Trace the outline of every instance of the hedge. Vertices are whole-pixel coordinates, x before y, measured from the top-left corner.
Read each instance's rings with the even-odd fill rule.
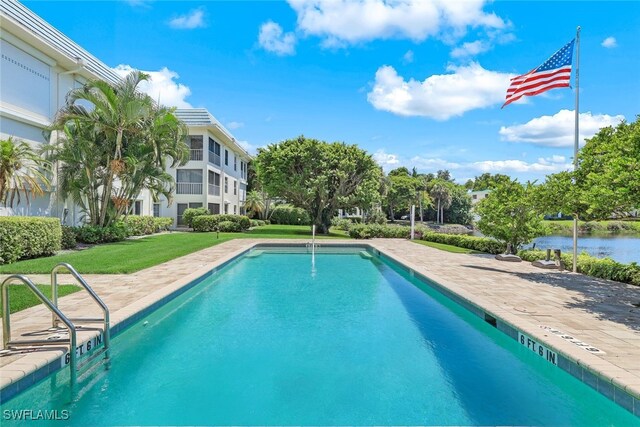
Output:
[[[233,232],[239,232],[247,230],[251,225],[251,221],[247,216],[224,214],[217,215],[201,215],[194,218],[192,226],[193,230],[199,232],[224,231],[233,227]],[[221,222],[229,222],[237,225],[232,227],[227,224],[222,225]]]
[[[250,221],[251,227],[258,227],[266,225],[266,223],[264,220],[260,220],[252,219]]]
[[[95,225],[85,225],[74,228],[78,241],[84,243],[89,244],[106,243],[122,241],[129,236],[129,231],[127,225],[123,222],[120,221],[107,227],[102,227]]]
[[[309,214],[304,209],[298,208],[288,205],[279,205],[274,208],[271,214],[270,219],[271,223],[286,225],[311,225],[311,220]]]
[[[437,233],[423,227],[416,227],[414,237],[417,239],[456,246],[473,250],[494,254],[503,253],[505,249],[505,245],[493,239],[487,238],[464,235]],[[379,238],[409,238],[410,234],[410,227],[406,226],[399,226],[371,224],[367,225],[354,225],[349,228],[349,233],[350,237],[358,239]]]
[[[167,230],[171,226],[173,222],[172,218],[148,216],[129,215],[122,221],[126,224],[128,231],[128,235],[131,236],[147,235]]]
[[[584,252],[578,255],[577,264],[577,271],[586,275],[598,278],[611,280],[640,286],[640,266],[636,263],[625,264],[617,262],[610,258],[595,258]],[[523,260],[532,262],[538,260],[545,259],[547,252],[540,250],[522,250],[517,253]],[[566,269],[573,270],[573,260],[572,254],[567,253],[563,253],[561,257]]]
[[[184,211],[182,216],[184,223],[188,225],[189,227],[193,227],[193,219],[198,216],[209,215],[210,213],[207,208],[202,207],[200,208],[188,208]]]
[[[10,216],[12,217],[0,217],[0,264],[6,264],[14,262],[20,259],[37,257],[41,256],[52,255],[61,249],[62,230],[60,222],[57,218]]]
[[[63,225],[61,231],[62,231],[61,240],[61,249],[75,249],[77,245],[76,233],[73,227]]]

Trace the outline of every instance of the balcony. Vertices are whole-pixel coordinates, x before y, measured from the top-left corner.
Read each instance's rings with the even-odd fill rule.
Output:
[[[221,160],[220,155],[215,153],[211,151],[208,151],[209,159],[209,163],[219,166],[221,165]]]
[[[176,182],[176,194],[195,194],[202,195],[203,187],[203,183],[194,183]]]
[[[202,161],[203,159],[203,150],[201,149],[190,149],[190,160],[193,161]]]
[[[216,196],[220,196],[220,185],[208,184],[208,194],[211,195]]]

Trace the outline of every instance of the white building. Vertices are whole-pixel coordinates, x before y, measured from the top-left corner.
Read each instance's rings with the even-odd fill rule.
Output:
[[[114,84],[121,78],[113,70],[20,3],[14,0],[1,0],[0,5],[0,138],[5,139],[11,136],[36,146],[48,143],[42,132],[52,123],[57,110],[65,104],[66,94],[72,89],[80,87],[89,79],[101,79]],[[168,216],[174,218],[174,225],[180,225],[182,212],[188,207],[207,207],[213,213],[242,213],[247,184],[247,166],[250,156],[237,143],[234,137],[205,109],[177,110],[177,116],[189,126],[190,161],[183,167],[168,170],[177,182],[174,203],[168,207],[166,199],[154,204],[148,191],[143,191],[131,206],[134,214]],[[83,213],[71,201],[63,200],[57,192],[55,176],[50,190],[45,196],[14,206],[13,211],[16,215],[56,216],[68,224],[81,224]]]
[[[110,68],[39,17],[16,0],[1,0],[0,8],[0,138],[5,139],[11,136],[37,146],[48,142],[42,133],[51,123],[57,111],[65,102],[66,95],[71,89],[79,87],[90,79],[101,79],[115,84],[120,77]],[[25,203],[14,206],[13,211],[18,215],[53,216],[62,218],[66,208],[68,223],[78,223],[82,215],[77,207],[63,200],[57,195],[54,180],[51,190],[44,196],[31,201],[29,205]]]
[[[237,142],[231,133],[227,130],[205,109],[178,109],[174,114],[190,128],[187,143],[190,148],[190,160],[186,165],[169,171],[176,181],[176,190],[173,204],[168,207],[166,202],[155,204],[149,214],[172,217],[176,226],[182,225],[182,214],[186,208],[205,207],[212,213],[237,214],[245,214],[243,205],[246,198],[248,163],[251,157]]]
[[[468,194],[471,197],[472,205],[474,205],[481,201],[482,199],[486,198],[491,191],[492,190],[483,190],[481,191],[469,191]]]

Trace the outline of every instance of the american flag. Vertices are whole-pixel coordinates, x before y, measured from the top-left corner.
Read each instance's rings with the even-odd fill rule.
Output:
[[[554,88],[569,87],[572,67],[573,50],[575,39],[574,39],[558,51],[540,66],[525,74],[512,78],[509,88],[507,89],[506,100],[502,108],[524,96],[534,96]]]

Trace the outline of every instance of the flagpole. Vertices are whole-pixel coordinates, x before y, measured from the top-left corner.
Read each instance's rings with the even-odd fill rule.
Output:
[[[575,71],[576,69],[575,78],[575,128],[574,151],[574,157],[573,161],[574,171],[575,172],[578,166],[579,135],[579,70],[580,48],[580,26],[578,26],[576,36],[576,64]],[[573,226],[573,273],[577,272],[577,254],[578,232],[578,220],[577,213],[574,213]]]

